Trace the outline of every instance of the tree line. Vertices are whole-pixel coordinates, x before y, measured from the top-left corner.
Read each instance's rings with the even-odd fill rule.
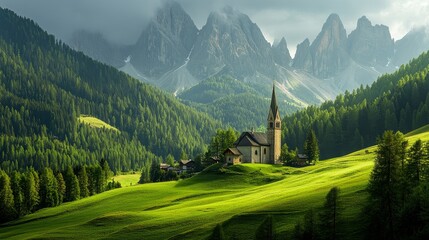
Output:
[[[320,143],[321,158],[338,156],[375,144],[375,139],[386,130],[408,132],[429,123],[429,51],[408,63],[401,66],[395,73],[383,75],[370,86],[362,87],[338,96],[334,101],[327,101],[319,107],[312,106],[288,116],[283,119],[282,130],[283,142],[287,144],[290,149],[300,148],[305,140],[308,129],[313,129]]]
[[[98,164],[90,165],[84,165],[73,169],[70,165],[63,171],[54,171],[48,167],[43,168],[40,172],[31,167],[22,172],[14,171],[9,174],[0,168],[0,204],[2,207],[0,208],[1,222],[6,222],[31,213],[42,208],[57,206],[64,202],[69,202],[90,196],[115,188],[121,187],[120,183],[113,180],[109,181],[112,175],[110,168],[107,162],[102,159]]]
[[[40,164],[40,169],[46,167],[62,170],[69,164],[75,165],[92,164],[98,159],[104,158],[111,164],[113,171],[137,170],[147,161],[172,154],[178,159],[183,151],[193,156],[204,152],[211,136],[220,125],[218,121],[183,104],[173,97],[147,84],[142,83],[111,67],[99,63],[72,49],[45,32],[32,21],[18,16],[9,10],[0,9],[0,22],[4,23],[0,32],[0,135],[9,150],[0,156],[0,162],[3,169],[14,170],[22,170],[33,164]],[[94,116],[119,129],[120,133],[92,129],[78,123],[77,118],[83,114]],[[46,146],[62,146],[48,153],[43,147],[31,146],[34,139]],[[53,159],[62,159],[56,164]],[[48,159],[48,155],[59,155]],[[18,144],[8,144],[10,140]]]

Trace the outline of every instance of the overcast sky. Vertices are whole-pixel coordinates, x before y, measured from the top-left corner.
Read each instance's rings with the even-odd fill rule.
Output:
[[[279,39],[284,36],[292,53],[294,53],[297,44],[307,38],[311,41],[316,37],[329,14],[338,13],[346,28],[348,35],[356,26],[357,19],[365,14],[373,24],[383,24],[389,26],[393,38],[398,40],[413,28],[429,24],[429,1],[425,0],[263,0],[177,0],[193,19],[199,29],[204,25],[210,12],[229,5],[246,14],[259,26],[269,42]],[[163,0],[0,0],[0,7],[5,7],[34,20],[43,28],[66,41],[74,30],[83,29],[102,32],[110,41],[129,44],[135,42],[148,21],[162,4]]]

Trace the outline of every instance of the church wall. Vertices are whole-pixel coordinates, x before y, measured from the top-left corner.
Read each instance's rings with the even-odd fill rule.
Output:
[[[261,162],[264,163],[269,163],[269,157],[270,151],[270,147],[265,146],[261,146]]]
[[[250,146],[237,146],[237,148],[242,154],[243,155],[242,160],[243,163],[253,163],[252,160],[252,147]]]
[[[261,163],[261,147],[251,147],[252,151],[252,163]]]

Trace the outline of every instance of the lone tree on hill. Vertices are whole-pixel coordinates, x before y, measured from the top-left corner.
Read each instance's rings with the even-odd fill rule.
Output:
[[[319,215],[319,219],[320,223],[319,226],[320,232],[322,239],[329,239],[333,240],[338,239],[338,223],[340,219],[339,216],[341,212],[341,207],[339,195],[340,191],[339,187],[333,187],[326,196],[326,200],[323,207],[322,211]]]
[[[315,165],[315,162],[319,160],[319,153],[320,155],[318,141],[315,134],[314,130],[310,130],[307,135],[306,141],[305,141],[304,145],[304,149],[305,153],[308,157],[308,160],[311,165],[312,161]]]
[[[402,166],[403,158],[406,152],[407,142],[404,138],[403,134],[399,132],[386,131],[380,139],[377,140],[378,144],[376,152],[375,166],[371,174],[368,186],[368,190],[370,197],[370,201],[365,212],[369,213],[368,232],[371,236],[367,238],[380,239],[394,239],[395,235],[395,227],[399,221],[398,216],[401,208],[402,196],[401,197]]]

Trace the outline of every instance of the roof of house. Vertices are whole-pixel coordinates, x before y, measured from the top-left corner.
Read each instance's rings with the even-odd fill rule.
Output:
[[[170,166],[170,165],[165,163],[161,163],[160,166],[160,168],[169,168]]]
[[[266,133],[256,132],[243,132],[235,143],[235,146],[268,146],[270,145],[267,140],[267,136]]]
[[[231,153],[236,156],[239,156],[243,154],[236,148],[229,148],[225,150],[224,153],[224,154]]]
[[[297,157],[300,159],[308,159],[308,156],[305,154],[297,154]]]
[[[195,162],[191,159],[187,160],[181,160],[178,162],[184,165],[187,165],[188,163]]]

